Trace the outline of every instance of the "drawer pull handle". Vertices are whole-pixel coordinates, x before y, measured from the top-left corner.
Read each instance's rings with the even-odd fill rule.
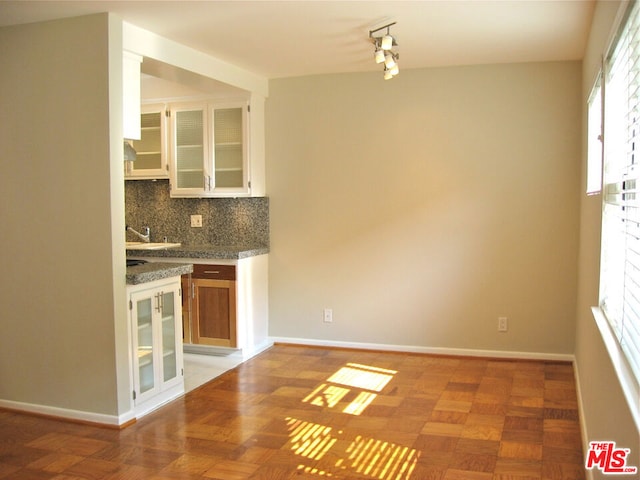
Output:
[[[220,272],[221,271],[206,270],[202,273],[209,274],[219,274]]]

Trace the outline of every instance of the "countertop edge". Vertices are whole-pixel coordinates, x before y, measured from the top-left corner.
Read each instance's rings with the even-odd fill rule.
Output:
[[[149,250],[127,249],[126,256],[137,257],[168,258],[180,258],[197,259],[201,258],[218,259],[242,259],[269,253],[269,247],[264,246],[248,247],[227,247],[205,246],[191,246],[187,247],[183,246],[163,249]]]
[[[181,263],[148,262],[144,264],[127,267],[126,272],[126,285],[137,285],[172,277],[179,276],[193,272],[193,264]]]

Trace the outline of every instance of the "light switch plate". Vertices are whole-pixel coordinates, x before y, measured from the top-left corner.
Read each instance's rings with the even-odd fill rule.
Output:
[[[191,215],[190,218],[191,223],[191,227],[202,227],[202,215]]]

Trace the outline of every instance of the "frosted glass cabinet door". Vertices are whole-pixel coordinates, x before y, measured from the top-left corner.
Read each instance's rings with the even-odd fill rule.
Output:
[[[182,348],[180,282],[178,276],[176,281],[153,288],[143,289],[130,293],[131,322],[134,356],[133,360],[134,400],[137,406],[174,387],[182,385],[183,379],[183,361]]]
[[[162,351],[163,373],[163,381],[168,382],[178,376],[178,359],[176,345],[176,311],[175,304],[176,302],[174,292],[163,292],[161,305],[162,321],[161,325],[162,331]]]
[[[156,377],[155,368],[153,313],[153,305],[152,298],[142,296],[142,298],[133,298],[133,317],[135,322],[132,334],[133,337],[135,358],[134,375],[135,384],[139,386],[139,393],[141,397],[147,394],[152,394],[156,386],[155,377]]]
[[[246,182],[246,175],[244,135],[244,127],[245,121],[242,106],[226,108],[213,108],[214,124],[214,137],[215,189],[242,189]]]
[[[249,147],[248,143],[249,105],[245,102],[238,101],[224,104],[208,102],[192,104],[170,105],[172,154],[170,172],[172,197],[215,197],[244,196],[250,194]]]
[[[206,128],[205,107],[196,109],[176,109],[172,111],[174,124],[173,133],[173,150],[175,170],[174,189],[183,190],[203,191],[206,187],[205,183],[207,174],[205,167],[206,157],[208,150]]]

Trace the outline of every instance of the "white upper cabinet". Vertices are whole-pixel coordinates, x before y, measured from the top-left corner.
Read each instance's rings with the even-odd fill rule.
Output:
[[[166,131],[166,107],[162,104],[142,105],[140,117],[140,140],[135,140],[131,143],[136,152],[136,160],[132,162],[126,162],[125,179],[156,179],[169,178],[169,170],[166,143],[167,138]]]
[[[140,70],[142,57],[127,51],[123,51],[123,139],[137,140],[140,139],[140,108],[141,94],[140,87],[141,77]]]
[[[198,102],[170,106],[170,137],[171,151],[170,172],[172,197],[204,197],[247,196],[251,194],[248,136],[248,102],[221,103]]]
[[[171,196],[201,196],[208,189],[209,173],[206,168],[209,162],[207,108],[205,104],[171,107],[170,113],[171,117]]]
[[[210,117],[213,121],[213,183],[214,190],[219,194],[249,193],[248,136],[247,132],[248,126],[248,105],[240,102],[235,104],[217,104],[210,108]]]

